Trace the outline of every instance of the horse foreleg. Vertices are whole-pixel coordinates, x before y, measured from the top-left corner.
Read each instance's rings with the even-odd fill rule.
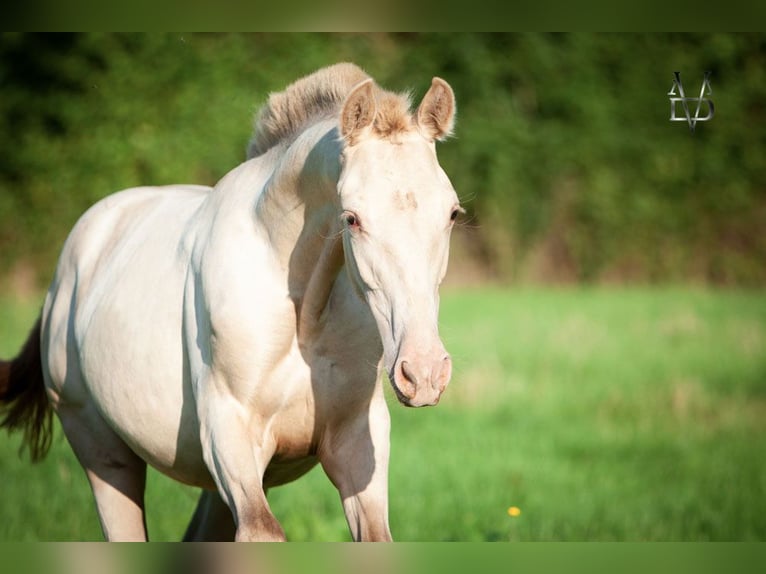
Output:
[[[327,475],[339,491],[345,514],[354,541],[392,541],[388,520],[388,472],[390,419],[387,408],[381,397],[379,401],[373,400],[369,413],[364,413],[355,418],[343,422],[341,428],[329,430],[330,440],[320,454],[320,460]]]
[[[84,468],[95,498],[99,517],[105,538],[109,541],[145,541],[147,537],[144,510],[144,493],[146,481],[146,463],[131,450],[112,430],[91,405],[79,408],[60,407],[58,412],[66,436],[79,461]]]
[[[216,491],[203,490],[191,521],[184,536],[183,541],[232,541],[235,537],[236,528],[231,511]]]
[[[202,407],[198,411],[201,428],[201,438],[204,459],[216,483],[220,496],[231,510],[236,528],[235,541],[282,541],[286,539],[283,529],[270,510],[265,494],[262,481],[265,469],[273,453],[266,445],[255,443],[254,438],[264,429],[253,429],[247,417],[249,411],[238,403],[235,398],[223,391],[216,391],[211,383],[205,396],[198,400]]]

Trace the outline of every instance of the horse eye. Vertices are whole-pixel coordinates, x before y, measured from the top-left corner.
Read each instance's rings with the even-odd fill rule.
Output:
[[[451,213],[450,218],[453,222],[457,219],[459,212],[459,210],[458,209],[454,209]]]
[[[358,221],[355,215],[353,214],[346,214],[345,216],[345,220],[346,224],[350,227],[353,227],[358,226]]]

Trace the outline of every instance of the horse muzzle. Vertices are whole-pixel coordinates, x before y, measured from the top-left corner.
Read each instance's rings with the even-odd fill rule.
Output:
[[[441,352],[431,353],[427,355],[413,353],[409,354],[403,353],[397,358],[393,371],[389,375],[392,385],[399,401],[406,406],[412,407],[433,406],[437,404],[451,377],[452,365],[450,356],[441,348]]]

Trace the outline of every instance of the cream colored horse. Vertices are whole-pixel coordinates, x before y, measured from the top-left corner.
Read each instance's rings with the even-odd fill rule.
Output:
[[[436,77],[414,115],[405,96],[384,91],[356,66],[340,64],[319,71],[272,95],[258,117],[247,160],[227,174],[213,189],[186,185],[129,189],[101,200],[80,219],[66,242],[37,327],[19,358],[0,367],[0,397],[5,401],[5,426],[24,430],[34,455],[42,455],[49,440],[51,404],[92,486],[104,534],[108,540],[146,540],[143,498],[147,463],[179,481],[204,488],[186,539],[282,540],[285,534],[266,503],[266,489],[294,480],[319,462],[339,492],[354,540],[389,540],[387,478],[389,451],[389,417],[380,377],[384,369],[400,402],[409,406],[436,405],[451,376],[451,361],[438,335],[438,289],[446,270],[450,232],[459,208],[457,196],[436,157],[435,142],[451,134],[455,109],[453,92],[446,82]]]

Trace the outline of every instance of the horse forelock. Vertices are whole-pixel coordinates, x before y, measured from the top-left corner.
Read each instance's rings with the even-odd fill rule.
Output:
[[[380,90],[381,94],[376,94],[376,105],[377,109],[375,119],[373,125],[373,133],[377,138],[396,140],[397,136],[408,132],[413,129],[413,117],[410,111],[411,103],[409,94],[397,94]]]
[[[346,98],[354,86],[371,77],[358,66],[350,63],[339,63],[319,70],[294,82],[283,91],[270,94],[267,102],[256,114],[254,133],[248,148],[247,159],[261,155],[279,143],[290,140],[312,123],[337,116]],[[377,111],[372,132],[375,137],[395,140],[398,135],[413,129],[413,117],[410,110],[411,104],[409,95],[390,92],[375,85],[374,93]]]

